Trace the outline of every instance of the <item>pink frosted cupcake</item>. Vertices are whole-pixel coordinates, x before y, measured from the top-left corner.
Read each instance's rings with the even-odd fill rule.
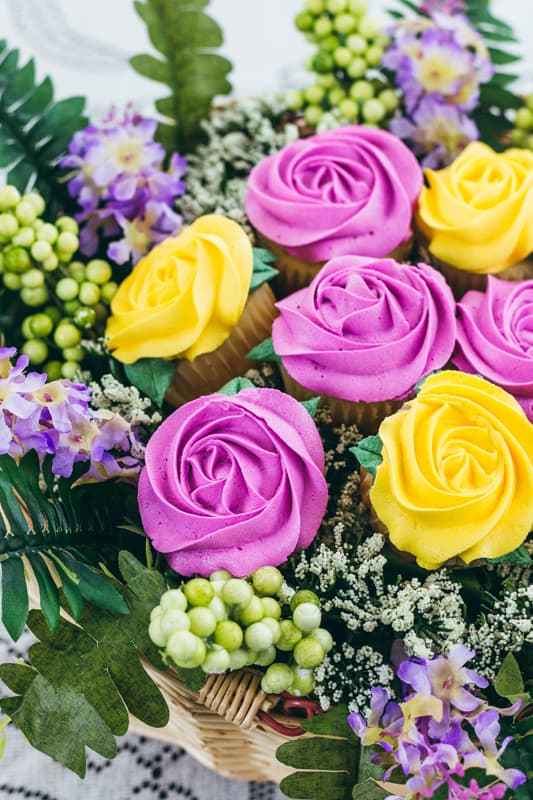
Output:
[[[423,174],[415,158],[405,145],[390,133],[364,126],[348,126],[290,143],[278,153],[259,163],[250,174],[246,206],[248,217],[266,245],[277,254],[282,288],[286,291],[293,291],[308,284],[325,262],[339,256],[354,255],[378,258],[388,256],[400,258],[410,251],[412,233],[411,224],[414,208],[423,185]]]
[[[424,264],[414,266],[401,264],[391,259],[377,260],[346,255],[329,262],[308,287],[286,298],[277,304],[281,315],[273,323],[273,341],[275,352],[281,356],[287,391],[299,399],[319,394],[330,408],[335,421],[358,425],[362,432],[374,433],[384,417],[396,410],[412,393],[417,382],[429,373],[446,365],[453,352],[456,337],[455,300],[443,277],[434,269]]]
[[[533,280],[512,283],[489,275],[486,292],[468,291],[458,305],[459,313],[456,352],[452,361],[463,372],[478,374],[506,390],[515,397],[524,410],[529,420],[533,423]]]

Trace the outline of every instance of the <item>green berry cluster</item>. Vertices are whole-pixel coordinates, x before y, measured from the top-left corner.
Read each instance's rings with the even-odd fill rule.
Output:
[[[265,692],[277,694],[286,691],[298,696],[308,696],[314,689],[313,670],[318,667],[334,644],[330,633],[321,626],[320,601],[315,593],[305,590],[297,591],[290,604],[290,615],[285,619],[279,596],[283,580],[281,572],[273,567],[261,567],[247,579],[234,578],[225,570],[216,571],[208,578],[192,578],[179,589],[170,589],[162,595],[160,602],[152,611],[149,632],[151,640],[165,652],[165,656],[181,668],[199,668],[211,675],[255,664],[267,668],[261,686]]]
[[[316,83],[301,91],[291,91],[287,96],[287,104],[293,110],[303,112],[306,123],[313,127],[318,126],[326,113],[334,112],[350,122],[362,122],[375,125],[384,125],[400,105],[397,93],[379,69],[388,40],[377,19],[367,14],[367,0],[306,0],[304,11],[296,16],[296,27],[305,33],[307,39],[317,45],[317,52],[309,58],[307,67],[317,75]]]
[[[533,150],[533,93],[525,98],[525,102],[523,106],[517,110],[515,120],[515,126],[510,135],[511,144],[515,147],[526,148]]]
[[[80,346],[83,331],[92,330],[101,333],[108,314],[108,307],[118,285],[112,281],[112,267],[105,261],[95,259],[86,264],[73,259],[79,247],[78,224],[72,217],[61,216],[53,224],[42,219],[46,209],[44,198],[36,192],[30,192],[22,196],[14,186],[7,185],[0,188],[0,274],[4,287],[13,292],[18,292],[22,305],[32,309],[33,313],[23,319],[21,327],[24,343],[21,349],[35,366],[42,365],[50,381],[61,377],[74,378],[85,353]]]

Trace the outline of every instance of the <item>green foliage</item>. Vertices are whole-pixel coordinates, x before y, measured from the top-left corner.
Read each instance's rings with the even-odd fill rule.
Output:
[[[308,800],[351,800],[353,788],[357,781],[357,764],[360,747],[357,739],[347,722],[348,710],[343,706],[337,706],[325,714],[302,721],[302,727],[309,732],[315,734],[312,738],[298,738],[285,743],[278,748],[276,755],[279,761],[298,770],[284,779],[279,786],[288,798],[304,798]],[[321,764],[327,765],[320,769]]]
[[[508,699],[511,703],[515,703],[519,698],[522,702],[522,708],[526,706],[531,699],[529,695],[526,691],[524,682],[518,662],[512,653],[508,653],[504,659],[494,680],[494,688],[499,696]]]
[[[230,396],[234,395],[240,392],[241,390],[251,388],[256,388],[253,382],[243,377],[237,377],[231,380],[218,390],[218,393],[223,394]]]
[[[320,401],[320,397],[315,397],[308,400],[302,401],[301,404],[308,412],[311,416],[311,417],[315,418],[316,414]]]
[[[119,558],[119,568],[126,585],[115,583],[130,613],[123,616],[90,606],[85,607],[76,626],[62,619],[52,632],[40,611],[30,611],[28,626],[38,640],[29,650],[29,664],[5,664],[0,667],[0,677],[15,696],[0,698],[0,709],[8,715],[34,746],[83,777],[86,769],[86,746],[109,759],[116,754],[115,736],[123,735],[128,729],[128,711],[152,727],[161,727],[168,723],[168,710],[165,700],[141,664],[139,654],[145,655],[159,670],[165,667],[148,636],[149,613],[167,587],[159,572],[145,568],[128,551],[122,551]]]
[[[253,270],[250,288],[252,292],[264,283],[269,281],[278,275],[278,270],[272,266],[276,261],[276,256],[268,250],[261,248],[253,248]]]
[[[163,84],[170,89],[170,95],[156,102],[156,108],[165,119],[158,127],[157,137],[169,153],[176,151],[189,152],[197,145],[201,137],[200,122],[207,117],[216,96],[228,94],[231,90],[231,85],[226,78],[232,67],[228,60],[214,52],[223,42],[222,32],[218,24],[202,11],[210,0],[137,0],[134,7],[145,24],[152,44],[162,58],[157,58],[148,54],[135,55],[130,62],[133,68],[142,76]]]
[[[377,434],[376,436],[369,436],[361,440],[357,446],[350,448],[350,452],[355,455],[360,465],[375,478],[377,469],[382,462],[382,454],[383,442]]]
[[[354,787],[352,795],[353,800],[383,800],[391,795],[390,793],[381,788],[375,781],[369,778]]]
[[[85,103],[84,97],[73,97],[55,102],[52,82],[48,76],[38,84],[35,78],[35,65],[33,59],[20,66],[18,51],[9,49],[4,39],[0,43],[0,168],[7,170],[6,182],[14,185],[22,192],[34,186],[41,192],[50,205],[48,210],[52,213],[60,208],[65,209],[71,201],[65,187],[57,181],[62,172],[57,166],[58,159],[64,153],[73,134],[88,123],[83,114]]]
[[[488,559],[489,562],[494,563],[498,563],[505,562],[523,566],[527,566],[533,563],[533,561],[526,547],[523,545],[510,553],[495,559]]]
[[[172,361],[161,358],[143,358],[132,364],[128,365],[124,365],[124,371],[128,380],[144,394],[152,400],[158,407],[162,406],[166,392],[173,380],[175,375],[175,367]]]
[[[281,357],[276,354],[274,349],[272,337],[270,337],[262,342],[251,350],[247,355],[247,358],[258,361],[263,361],[271,363],[281,363]]]
[[[207,675],[200,667],[192,669],[187,669],[179,667],[174,668],[185,687],[191,691],[198,692],[202,689],[207,679]]]
[[[59,594],[51,570],[53,564],[74,619],[80,619],[85,600],[113,613],[126,614],[128,609],[116,588],[91,562],[98,563],[118,539],[118,513],[132,487],[111,483],[74,486],[75,480],[87,467],[82,463],[70,479],[54,479],[47,458],[41,471],[36,453],[31,451],[18,464],[8,455],[0,456],[0,563],[2,574],[2,621],[13,639],[19,639],[28,615],[28,599],[25,564],[30,566],[38,583],[42,613],[51,630],[59,624]],[[44,492],[43,481],[48,485]]]

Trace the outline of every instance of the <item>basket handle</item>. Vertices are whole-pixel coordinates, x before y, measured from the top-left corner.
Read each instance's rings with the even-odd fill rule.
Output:
[[[298,698],[285,692],[281,696],[282,699],[281,704],[283,712],[289,712],[293,709],[302,709],[308,719],[321,713],[320,705],[315,701]],[[258,716],[261,721],[277,732],[287,737],[293,738],[303,735],[305,732],[303,728],[297,725],[291,726],[286,725],[278,720],[269,713],[259,709]]]

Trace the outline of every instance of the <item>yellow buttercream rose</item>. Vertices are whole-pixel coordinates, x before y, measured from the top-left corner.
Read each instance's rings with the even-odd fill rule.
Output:
[[[253,268],[253,251],[248,236],[237,223],[220,215],[209,215],[200,218],[178,236],[164,241],[143,258],[120,286],[111,304],[112,316],[108,319],[106,332],[113,355],[121,362],[129,364],[146,357],[186,358],[192,361],[199,355],[215,350],[223,343],[238,323],[248,296]]]
[[[430,252],[441,261],[467,271],[484,274],[496,273],[526,258],[533,250],[533,152],[515,148],[499,154],[484,144],[476,142],[468,145],[460,156],[448,167],[437,171],[425,170],[429,186],[424,188],[420,196],[417,217],[419,227],[429,242]]]
[[[502,389],[477,376],[451,371],[445,371],[426,378],[416,398],[382,423],[378,433],[383,443],[382,458],[370,495],[375,512],[388,529],[391,541],[399,549],[415,556],[419,565],[433,570],[457,555],[467,564],[478,558],[496,558],[513,551],[524,541],[533,524],[533,427],[514,398]]]

